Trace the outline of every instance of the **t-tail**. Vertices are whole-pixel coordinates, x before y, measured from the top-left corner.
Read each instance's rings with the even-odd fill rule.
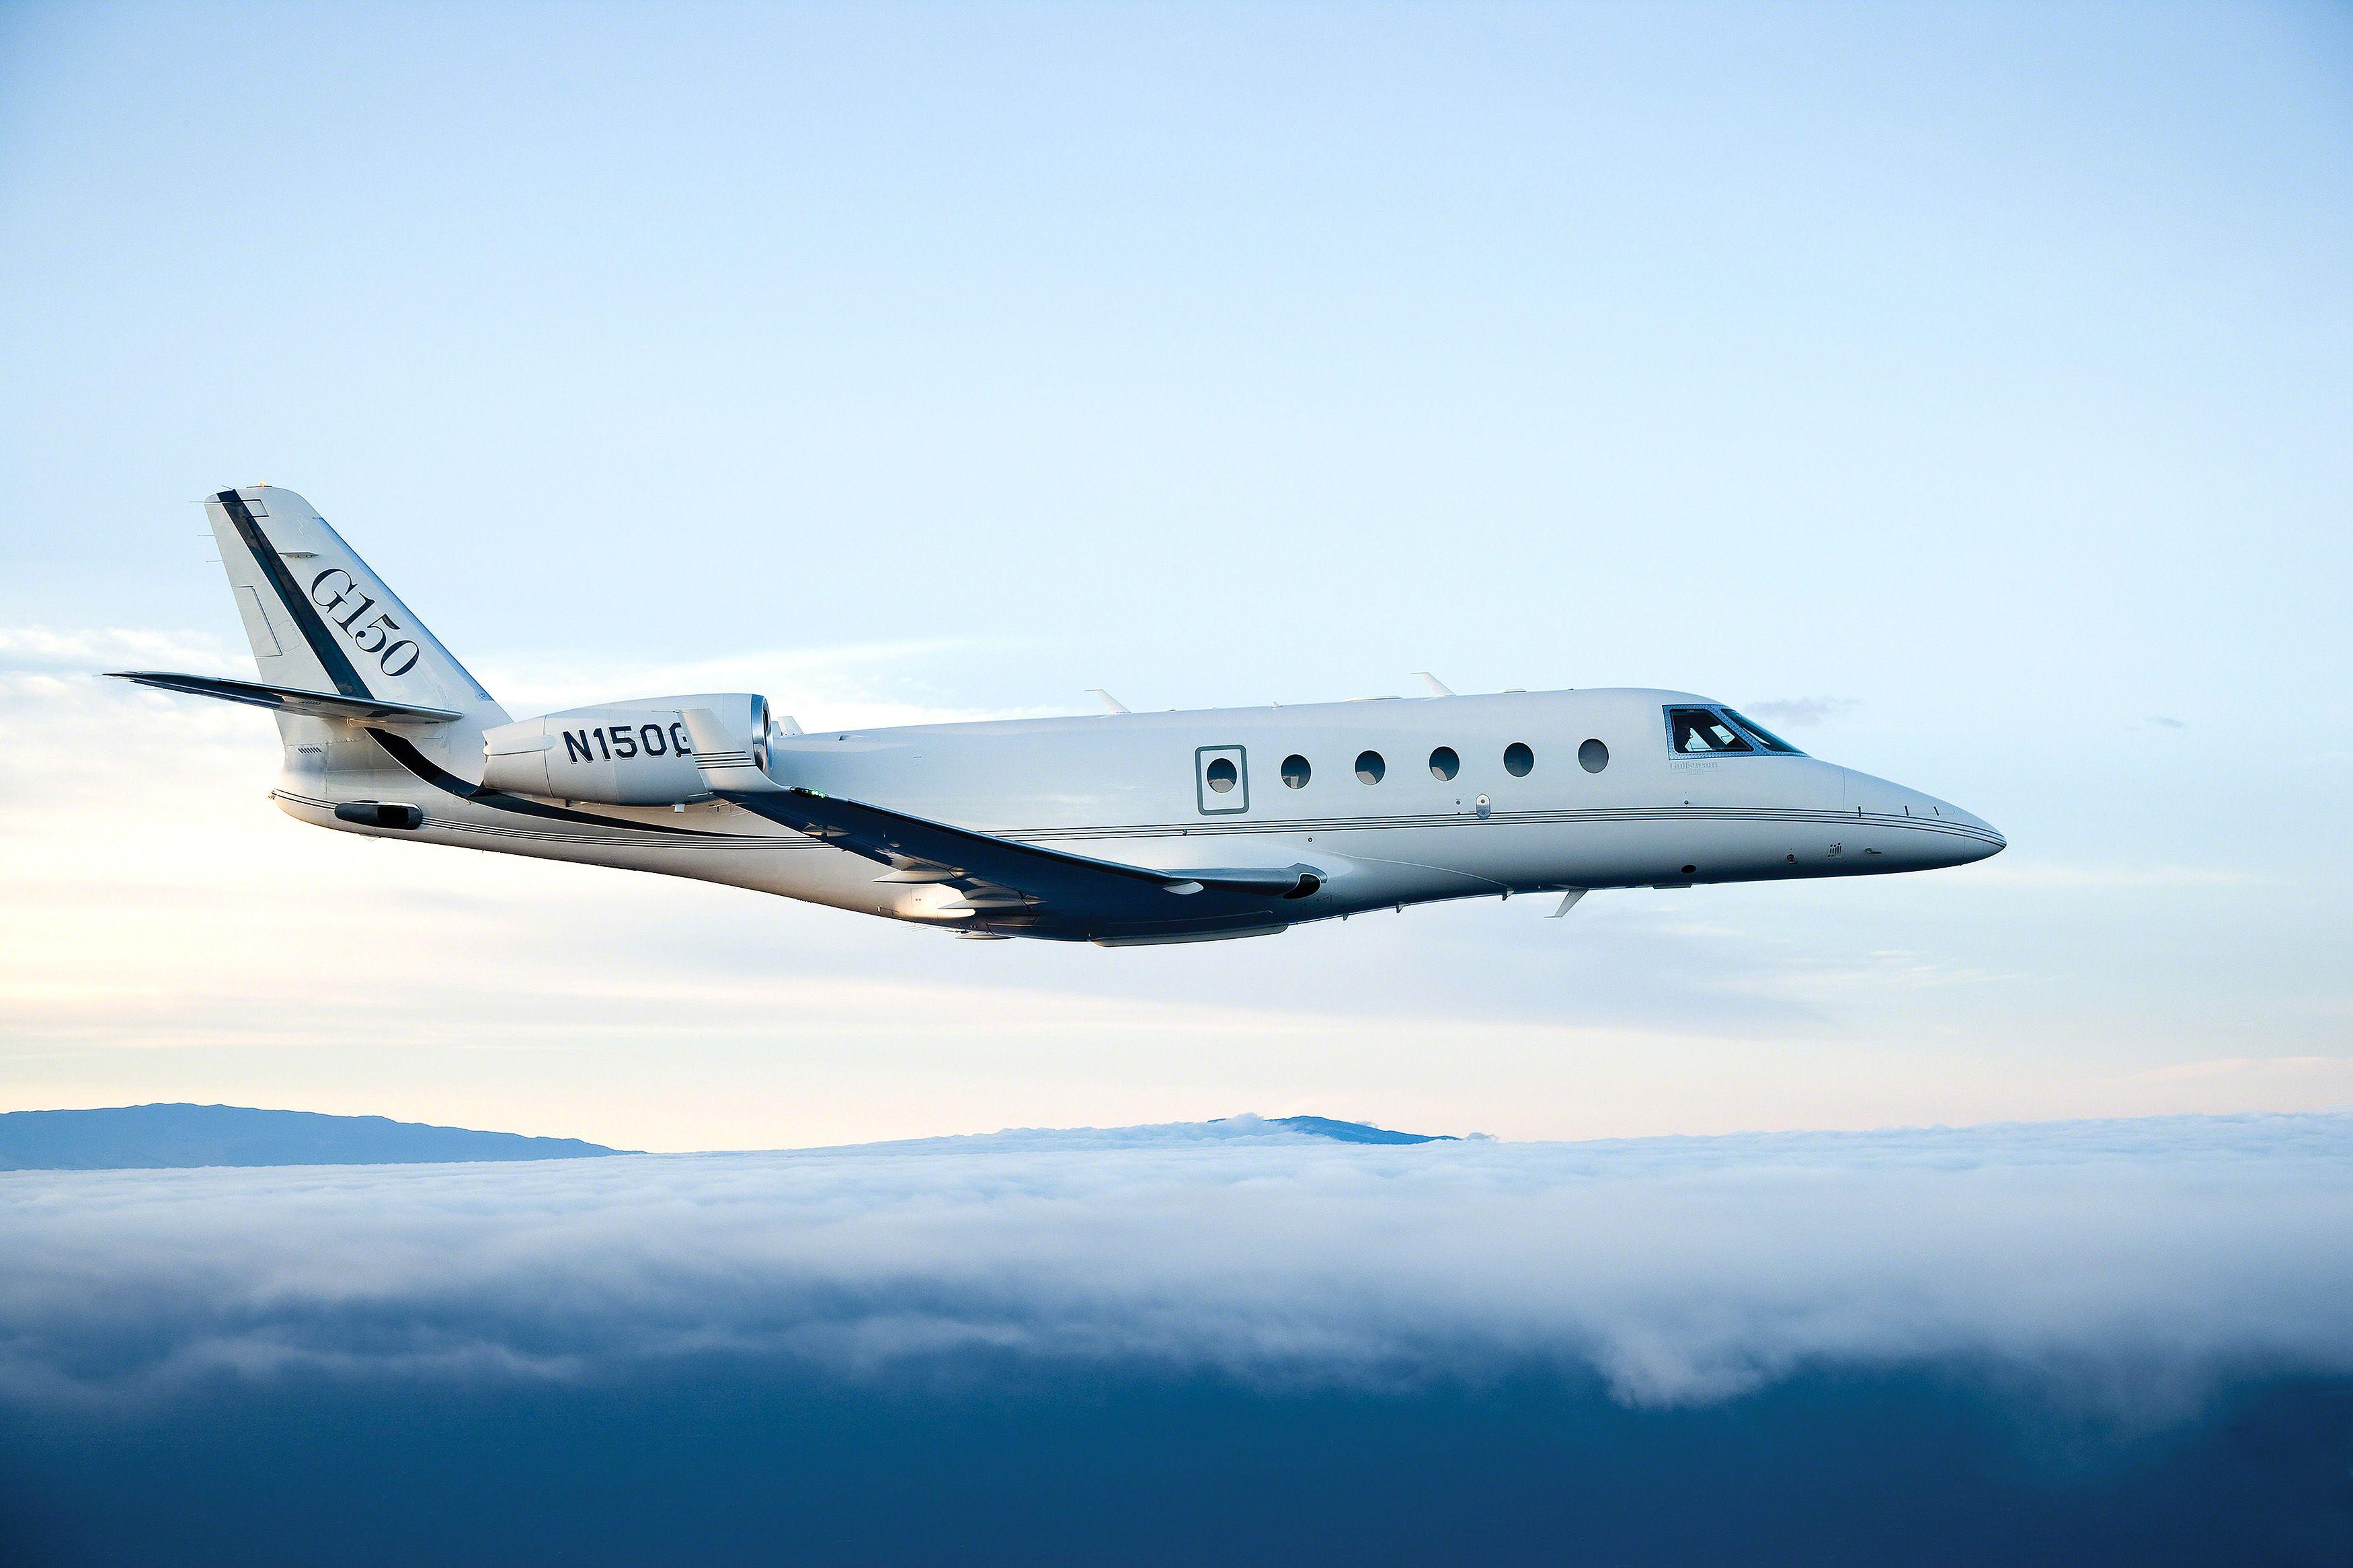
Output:
[[[204,503],[259,675],[255,682],[165,671],[116,671],[119,678],[156,688],[269,708],[278,715],[290,785],[316,787],[329,770],[345,773],[378,772],[388,760],[364,731],[388,725],[447,756],[479,753],[480,731],[506,722],[509,715],[301,495],[270,486],[253,486],[212,494]]]

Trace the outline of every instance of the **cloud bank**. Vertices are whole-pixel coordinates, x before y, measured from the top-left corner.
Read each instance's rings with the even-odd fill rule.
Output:
[[[28,1405],[168,1397],[176,1388],[301,1371],[366,1379],[562,1383],[633,1376],[714,1351],[774,1359],[824,1380],[855,1380],[964,1365],[1106,1364],[1285,1384],[1404,1386],[1536,1363],[1597,1373],[1624,1405],[1704,1406],[1821,1366],[1966,1365],[2166,1419],[2225,1375],[2353,1372],[2353,1116],[2301,1115],[1567,1144],[1347,1147],[1285,1136],[1038,1134],[776,1154],[646,1156],[516,1166],[55,1173],[0,1176],[0,1398]]]

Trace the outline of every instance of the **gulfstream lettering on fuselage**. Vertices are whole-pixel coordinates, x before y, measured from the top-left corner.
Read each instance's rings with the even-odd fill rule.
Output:
[[[1963,865],[2005,847],[1998,831],[1946,801],[1810,756],[1726,704],[1688,692],[1621,689],[1458,696],[1433,680],[1428,698],[1245,709],[1092,716],[805,733],[755,693],[699,693],[616,701],[517,721],[500,707],[300,495],[261,485],[218,492],[205,502],[258,664],[257,682],[156,671],[121,672],[151,687],[268,707],[278,716],[286,763],[273,797],[290,816],[333,829],[687,876],[977,936],[1084,940],[1113,946],[1250,936],[1361,911],[1463,898],[1557,891],[1563,914],[1589,889],[1868,875]],[[338,641],[370,661],[353,668]]]

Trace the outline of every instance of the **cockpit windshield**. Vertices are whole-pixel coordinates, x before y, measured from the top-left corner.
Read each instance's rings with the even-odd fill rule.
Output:
[[[1685,755],[1755,754],[1764,752],[1799,754],[1795,747],[1729,709],[1675,707],[1667,710],[1672,748],[1676,753]]]
[[[1668,710],[1673,750],[1680,754],[1702,754],[1753,752],[1756,748],[1716,711],[1707,709],[1679,708]]]
[[[1768,752],[1785,754],[1803,754],[1795,747],[1738,711],[1725,709],[1724,712],[1741,729]]]

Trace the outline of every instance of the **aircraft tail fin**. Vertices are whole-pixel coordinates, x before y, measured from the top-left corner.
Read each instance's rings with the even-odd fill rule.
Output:
[[[451,711],[487,725],[505,722],[509,715],[301,495],[277,487],[252,486],[209,495],[204,502],[263,684],[282,690],[336,695],[353,704],[379,703]]]

